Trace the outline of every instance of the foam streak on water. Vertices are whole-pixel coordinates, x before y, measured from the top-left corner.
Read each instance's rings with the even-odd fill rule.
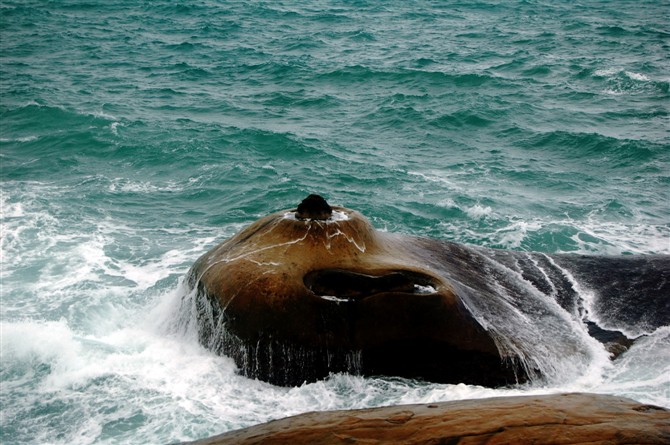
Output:
[[[364,378],[341,375],[297,388],[279,388],[238,376],[231,360],[213,355],[198,345],[182,279],[199,255],[263,215],[294,207],[309,193],[321,193],[329,202],[359,210],[380,230],[433,237],[481,246],[528,251],[604,254],[670,254],[670,153],[667,6],[656,1],[522,2],[403,1],[334,3],[327,1],[134,2],[123,0],[101,2],[9,0],[0,4],[0,441],[4,443],[164,443],[197,438],[299,412],[505,395],[580,390],[624,395],[669,407],[670,339],[666,326],[658,329],[612,363],[584,336],[578,321],[557,310],[550,301],[537,302],[537,308],[550,308],[549,324],[562,323],[560,332],[579,350],[579,367],[567,370],[565,358],[542,364],[552,375],[531,385],[496,390],[464,385],[439,385],[389,378]],[[510,332],[519,340],[546,333],[531,326],[526,331]],[[525,350],[541,350],[538,339]]]

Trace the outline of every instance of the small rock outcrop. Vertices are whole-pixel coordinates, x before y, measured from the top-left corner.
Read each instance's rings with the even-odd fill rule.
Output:
[[[298,206],[295,214],[296,218],[304,220],[308,219],[315,220],[326,220],[332,216],[332,209],[325,199],[319,195],[311,194],[303,200]]]

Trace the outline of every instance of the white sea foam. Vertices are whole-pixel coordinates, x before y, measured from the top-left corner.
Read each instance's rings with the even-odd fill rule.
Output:
[[[162,184],[156,184],[146,181],[135,181],[124,178],[116,178],[111,181],[109,188],[110,192],[122,192],[145,193],[170,192],[177,192],[183,190],[183,186],[174,181],[167,181]]]
[[[8,202],[8,195],[3,190],[0,194],[0,221],[4,222],[7,219],[17,218],[21,217],[25,215],[23,203],[19,202]],[[3,232],[4,235],[4,229]]]
[[[475,204],[465,210],[466,214],[473,219],[477,219],[482,218],[491,214],[492,212],[492,208],[488,206],[483,206],[479,204]]]
[[[612,222],[599,221],[595,219],[578,220],[568,219],[549,219],[539,218],[524,220],[512,218],[499,228],[491,227],[490,231],[475,230],[463,225],[446,220],[435,225],[442,230],[443,236],[457,242],[463,242],[510,249],[520,249],[525,250],[545,234],[552,234],[551,236],[565,237],[572,241],[572,246],[564,246],[565,252],[592,254],[616,255],[625,253],[640,254],[670,254],[670,226],[650,224],[642,221]],[[493,212],[486,217],[495,218],[503,216]]]
[[[344,298],[342,298],[334,296],[324,295],[319,296],[319,297],[325,300],[337,303],[346,302],[350,301],[348,300],[350,299]]]
[[[332,213],[331,217],[329,219],[333,221],[345,221],[350,219],[348,212],[335,210]]]
[[[643,90],[651,80],[649,76],[645,74],[627,70],[620,68],[609,68],[595,71],[593,76],[607,79],[608,87],[604,91],[605,94],[614,95],[622,95]]]
[[[149,260],[137,265],[126,262],[118,264],[119,275],[134,282],[139,290],[146,290],[152,287],[158,282],[174,273],[175,269],[179,270],[184,262],[184,256],[183,252],[175,250],[170,250],[154,260]]]
[[[586,390],[622,395],[642,402],[670,408],[670,326],[664,326],[647,336],[641,338],[625,353],[620,356],[609,370],[600,384]]]
[[[318,220],[318,222],[325,223],[344,221],[346,221],[350,219],[349,213],[345,211],[333,210],[331,216],[326,220]],[[283,218],[285,219],[298,220],[295,215],[295,211],[292,211],[283,213]]]
[[[446,174],[439,172],[429,172],[427,173],[415,171],[408,171],[407,174],[413,176],[417,176],[428,182],[438,183],[449,186],[451,189],[458,190],[462,188],[448,178]]]
[[[637,81],[645,82],[651,80],[648,76],[644,74],[626,70],[622,68],[612,67],[613,68],[601,69],[594,71],[594,76],[599,77],[605,77],[609,78],[617,76],[622,75],[630,79]]]
[[[614,75],[619,72],[622,71],[620,68],[609,68],[605,69],[600,69],[593,72],[594,76],[601,77],[608,77]]]
[[[571,237],[577,245],[580,252],[597,252],[607,254],[633,253],[638,254],[670,254],[670,226],[643,224],[645,223],[634,223],[606,222],[591,219],[584,221],[570,221],[570,223],[578,228],[580,232]],[[587,235],[590,239],[585,241],[579,233]]]
[[[65,320],[55,322],[35,322],[31,321],[9,322],[0,321],[0,339],[1,351],[4,359],[11,360],[27,361],[37,358],[43,361],[58,360],[58,357],[74,357],[78,354],[67,353],[67,347],[63,348],[64,343],[71,343],[72,333]]]
[[[436,292],[436,290],[433,286],[427,285],[423,286],[423,285],[414,284],[414,293],[421,294],[431,294]]]
[[[38,139],[38,136],[32,135],[31,136],[27,136],[12,138],[0,138],[0,142],[6,143],[15,142],[29,142],[34,141]]]
[[[94,115],[92,116],[106,120],[112,121],[116,121],[119,119],[118,118],[110,114],[106,113],[102,111],[97,111],[91,114]]]
[[[446,198],[439,201],[437,203],[438,206],[446,208],[457,208],[458,206],[454,200],[450,198]]]
[[[520,220],[512,222],[507,226],[503,228],[495,230],[494,240],[496,240],[496,244],[500,245],[506,248],[513,249],[519,248],[529,232],[536,231],[542,227],[542,224],[538,221],[531,221],[531,222]]]
[[[110,125],[110,129],[114,135],[118,135],[118,127],[124,125],[119,122],[114,122]]]
[[[631,79],[639,81],[643,81],[645,82],[650,80],[650,79],[647,75],[639,73],[628,71],[624,71],[624,74]]]

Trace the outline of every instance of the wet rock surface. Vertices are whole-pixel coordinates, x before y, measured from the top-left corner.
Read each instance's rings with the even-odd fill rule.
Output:
[[[497,250],[376,230],[368,219],[355,210],[330,205],[320,195],[309,195],[296,207],[266,215],[202,255],[188,272],[188,283],[193,293],[192,305],[182,306],[196,317],[199,340],[209,350],[233,358],[241,375],[282,386],[294,386],[327,378],[332,372],[368,376],[393,376],[442,383],[504,387],[530,381],[568,380],[586,371],[582,366],[594,357],[593,337],[601,342],[612,359],[623,353],[643,334],[667,325],[670,318],[670,255],[621,255],[613,257]],[[557,375],[568,369],[572,376]]]

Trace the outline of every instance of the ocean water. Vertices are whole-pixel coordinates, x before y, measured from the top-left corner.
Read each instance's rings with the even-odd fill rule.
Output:
[[[239,377],[231,359],[210,354],[180,322],[180,306],[188,291],[182,281],[191,264],[211,247],[267,213],[296,206],[308,193],[321,193],[329,202],[362,211],[378,229],[503,249],[600,254],[670,254],[670,3],[666,0],[528,1],[166,1],[0,1],[0,166],[1,190],[0,442],[72,444],[168,443],[195,439],[301,412],[518,394],[582,391],[617,394],[670,408],[670,324],[649,334],[613,363],[596,346],[576,377],[572,373],[505,389],[342,375],[291,389]]]

